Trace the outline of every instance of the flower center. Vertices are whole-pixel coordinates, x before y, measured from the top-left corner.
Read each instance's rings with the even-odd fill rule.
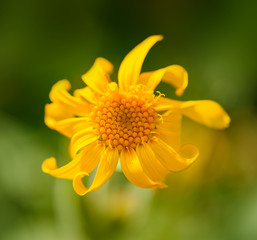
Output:
[[[100,102],[98,106],[95,106],[91,114],[93,120],[95,124],[96,129],[98,129],[100,137],[99,140],[104,141],[106,145],[113,147],[117,147],[118,150],[128,147],[135,148],[139,144],[143,142],[147,142],[151,134],[151,132],[155,127],[155,121],[158,115],[153,109],[152,107],[148,106],[146,101],[136,98],[133,96],[127,96],[119,94],[114,96],[102,97]]]

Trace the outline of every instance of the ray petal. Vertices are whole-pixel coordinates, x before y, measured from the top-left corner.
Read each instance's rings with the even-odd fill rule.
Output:
[[[91,68],[86,74],[82,75],[82,79],[91,89],[100,94],[104,94],[106,92],[109,80],[109,74],[111,74],[113,70],[113,65],[107,60],[103,58],[97,58]]]
[[[167,186],[164,183],[160,182],[152,181],[145,173],[142,168],[137,155],[134,149],[125,149],[121,151],[120,159],[121,167],[124,173],[124,174],[130,182],[139,187],[146,188],[163,188]]]
[[[179,113],[179,112],[199,123],[212,128],[221,129],[228,127],[230,122],[230,118],[221,105],[214,101],[210,100],[185,101],[178,101],[160,97],[153,108],[157,111],[164,111],[168,110]]]
[[[128,54],[124,59],[121,64],[119,69],[118,76],[119,86],[121,90],[126,91],[128,90],[129,86],[135,85],[139,79],[139,77],[144,59],[152,46],[157,42],[163,39],[164,38],[160,35],[155,35],[149,37],[142,42],[138,45],[130,52]]]
[[[188,84],[188,74],[186,70],[181,66],[177,65],[172,65],[155,71],[142,73],[139,78],[139,83],[141,83],[151,90],[154,90],[158,84],[162,81],[166,82],[166,83],[170,84],[176,88],[176,95],[181,96],[183,93]]]
[[[199,154],[198,148],[193,145],[189,144],[188,144],[181,147],[179,152],[175,151],[176,150],[163,141],[161,139],[155,138],[155,139],[149,142],[149,145],[158,159],[169,171],[173,171],[176,172],[184,169],[194,162],[198,156]]]
[[[94,127],[89,127],[87,128],[77,132],[72,136],[69,147],[70,154],[73,159],[77,153],[83,148],[93,142],[97,140],[99,137],[98,135],[93,128]]]
[[[114,172],[116,168],[118,161],[118,150],[116,149],[112,149],[108,146],[105,151],[102,155],[94,180],[90,187],[88,188],[83,184],[82,179],[83,177],[89,175],[85,172],[80,172],[74,177],[73,182],[73,186],[76,193],[80,195],[84,195],[91,191],[97,190],[99,188],[109,179]]]
[[[139,161],[142,167],[142,168],[149,178],[154,181],[161,182],[165,179],[166,176],[169,172],[159,161],[156,157],[149,144],[148,143],[145,143],[141,144],[136,147],[136,152],[138,156]]]
[[[55,177],[69,179],[73,179],[77,173],[81,172],[82,171],[89,173],[95,168],[100,160],[101,154],[103,151],[104,146],[99,144],[93,143],[83,149],[80,153],[76,155],[74,159],[66,165],[59,168],[57,166],[56,159],[52,157],[45,160],[42,165],[42,171],[51,175]]]
[[[71,87],[69,81],[67,80],[61,80],[54,84],[50,92],[49,96],[51,101],[60,105],[62,109],[65,108],[64,112],[66,112],[73,115],[84,116],[88,115],[91,109],[90,110],[90,105],[86,102],[79,98],[72,96],[68,91]]]

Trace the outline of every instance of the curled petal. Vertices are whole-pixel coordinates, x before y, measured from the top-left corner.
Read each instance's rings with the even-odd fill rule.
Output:
[[[122,151],[120,155],[120,159],[121,167],[124,173],[124,174],[130,182],[139,187],[146,188],[163,188],[167,186],[164,183],[160,182],[152,181],[145,173],[142,168],[137,155],[134,149],[127,149]]]
[[[80,153],[70,162],[64,166],[59,168],[57,166],[56,159],[52,157],[45,160],[42,165],[42,171],[51,175],[55,177],[69,179],[74,179],[72,178],[76,175],[80,168],[80,162],[82,155],[82,153]]]
[[[73,181],[73,186],[74,190],[77,194],[81,196],[85,195],[88,191],[88,187],[87,189],[82,181],[82,178],[86,177],[84,176],[89,176],[89,174],[85,172],[81,171],[82,172],[77,173],[74,178]]]
[[[42,171],[51,175],[55,177],[69,179],[73,179],[77,173],[83,171],[89,173],[95,168],[100,160],[100,157],[104,147],[103,145],[92,143],[83,149],[80,153],[76,155],[74,159],[66,165],[59,168],[57,166],[56,159],[52,157],[45,160],[42,165]]]
[[[108,83],[109,81],[109,75],[107,74],[111,74],[113,70],[113,65],[107,60],[103,58],[97,58],[91,68],[86,74],[82,75],[82,80],[93,90],[98,93],[103,94],[106,92]]]
[[[140,165],[141,163],[142,168],[149,178],[154,181],[161,182],[163,181],[166,176],[169,172],[159,161],[156,157],[149,144],[148,143],[144,143],[142,144],[137,146],[136,151],[139,159]]]
[[[99,137],[92,127],[88,127],[88,128],[82,130],[74,134],[71,139],[69,148],[70,152],[70,155],[74,158],[78,151],[80,150],[91,143],[97,140]]]
[[[45,159],[41,167],[43,172],[48,173],[57,169],[58,168],[57,165],[56,159],[54,157],[50,157],[50,158]]]
[[[89,127],[91,125],[90,123],[90,119],[86,117],[76,117],[78,118],[73,118],[65,119],[60,121],[56,124],[56,128],[55,129],[65,135],[69,137],[70,137],[77,132]]]
[[[152,149],[155,155],[158,159],[169,171],[173,171],[176,172],[184,169],[189,166],[189,165],[195,161],[199,154],[198,148],[190,144],[182,146],[180,150],[180,152],[175,151],[173,148],[160,139],[156,138],[155,139],[149,142],[149,145]]]
[[[153,45],[158,41],[162,40],[164,38],[160,35],[154,35],[156,36],[151,36],[146,39],[138,45],[125,57],[120,66],[118,74],[119,87],[124,91],[128,90],[129,86],[132,86],[136,84],[139,78],[139,74],[140,74],[143,62],[148,52]]]
[[[62,120],[54,122],[53,123],[52,125],[46,124],[51,128],[56,130],[59,132],[64,135],[68,137],[70,137],[75,133],[78,131],[82,130],[89,127],[90,126],[90,122],[88,118],[86,117],[78,117],[76,118],[69,118]],[[47,120],[45,120],[46,122],[47,123]]]
[[[50,93],[50,98],[53,102],[53,103],[45,105],[45,123],[49,128],[54,129],[65,135],[69,137],[73,134],[73,130],[84,123],[83,127],[88,125],[86,121],[82,120],[85,118],[75,118],[75,116],[88,116],[90,110],[90,105],[80,98],[75,97],[70,95],[68,91],[70,88],[70,83],[66,80],[61,80],[54,85]]]
[[[102,158],[101,159],[94,179],[92,185],[88,188],[83,184],[82,179],[84,176],[89,175],[85,172],[80,172],[74,177],[73,182],[73,187],[75,191],[78,195],[84,195],[89,192],[92,191],[96,190],[99,188],[108,180],[115,170],[118,162],[118,150],[116,149],[112,149],[108,147],[103,154]]]
[[[83,128],[87,128],[89,125],[89,119],[86,117],[73,117],[75,116],[69,113],[65,111],[67,110],[61,106],[59,103],[52,103],[50,104],[46,104],[45,107],[45,116],[44,121],[45,119],[45,124],[50,128],[56,130],[62,134],[68,137],[70,137],[77,131]]]
[[[50,92],[50,100],[55,103],[58,103],[58,106],[61,106],[62,110],[64,107],[64,111],[73,115],[84,116],[88,115],[91,109],[89,104],[81,99],[82,98],[77,98],[69,94],[68,90],[70,90],[70,83],[66,80],[62,80],[55,83]]]
[[[74,96],[77,97],[78,97],[82,98],[91,103],[96,104],[97,104],[98,100],[98,98],[97,93],[93,91],[90,87],[86,87],[84,88],[75,90],[74,92]]]
[[[44,119],[45,123],[49,128],[54,129],[56,128],[56,124],[60,121],[66,119],[74,117],[74,115],[66,111],[64,107],[58,103],[52,103],[50,104],[46,104],[45,107],[45,115]]]
[[[187,164],[189,165],[191,164],[198,158],[199,154],[199,150],[195,145],[191,144],[186,144],[182,146],[181,147],[179,152],[182,158],[185,159]]]
[[[103,154],[105,149],[105,145],[101,143],[97,142],[94,142],[88,146],[84,148],[83,148],[82,152],[84,151],[86,152],[85,157],[81,163],[81,171],[88,173],[91,173],[97,166]]]
[[[176,95],[181,96],[183,93],[188,84],[188,74],[186,70],[182,67],[178,65],[172,65],[152,72],[146,72],[141,74],[139,78],[139,83],[141,83],[151,90],[154,90],[161,80],[167,83],[170,84],[176,88]]]

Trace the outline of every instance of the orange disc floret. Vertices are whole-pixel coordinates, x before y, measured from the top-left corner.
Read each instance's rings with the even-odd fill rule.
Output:
[[[158,116],[151,106],[144,100],[138,99],[133,96],[128,96],[120,94],[115,94],[114,96],[102,97],[100,103],[95,107],[92,110],[91,116],[96,128],[99,132],[99,140],[112,147],[112,148],[116,148],[120,151],[124,148],[136,148],[137,145],[143,142],[147,142],[150,136],[153,129],[155,129],[155,121]]]

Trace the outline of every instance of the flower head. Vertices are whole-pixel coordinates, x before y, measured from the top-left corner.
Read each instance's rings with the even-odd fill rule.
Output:
[[[198,149],[191,144],[181,146],[180,139],[181,120],[183,115],[209,127],[221,129],[229,126],[230,118],[219,104],[211,100],[193,101],[177,101],[165,98],[162,93],[154,94],[154,90],[161,81],[171,84],[176,90],[178,96],[182,95],[188,83],[188,75],[184,67],[173,65],[151,72],[140,73],[144,59],[151,47],[158,41],[162,40],[162,36],[157,35],[149,37],[133,49],[125,58],[121,64],[118,74],[118,84],[110,81],[109,76],[114,68],[110,62],[102,58],[97,58],[93,66],[82,78],[87,86],[81,89],[75,90],[73,96],[68,92],[70,85],[67,80],[61,80],[54,85],[50,93],[52,103],[45,105],[45,122],[48,127],[56,130],[70,138],[69,150],[72,161],[58,169],[55,158],[51,157],[45,160],[42,166],[44,172],[56,177],[69,179],[73,180],[73,188],[79,195],[83,195],[100,187],[108,180],[115,170],[119,159],[123,171],[128,180],[142,188],[165,188],[164,179],[170,171],[180,171],[189,166],[198,156]],[[88,188],[82,183],[82,178],[89,175],[97,167],[96,174],[92,184]]]

